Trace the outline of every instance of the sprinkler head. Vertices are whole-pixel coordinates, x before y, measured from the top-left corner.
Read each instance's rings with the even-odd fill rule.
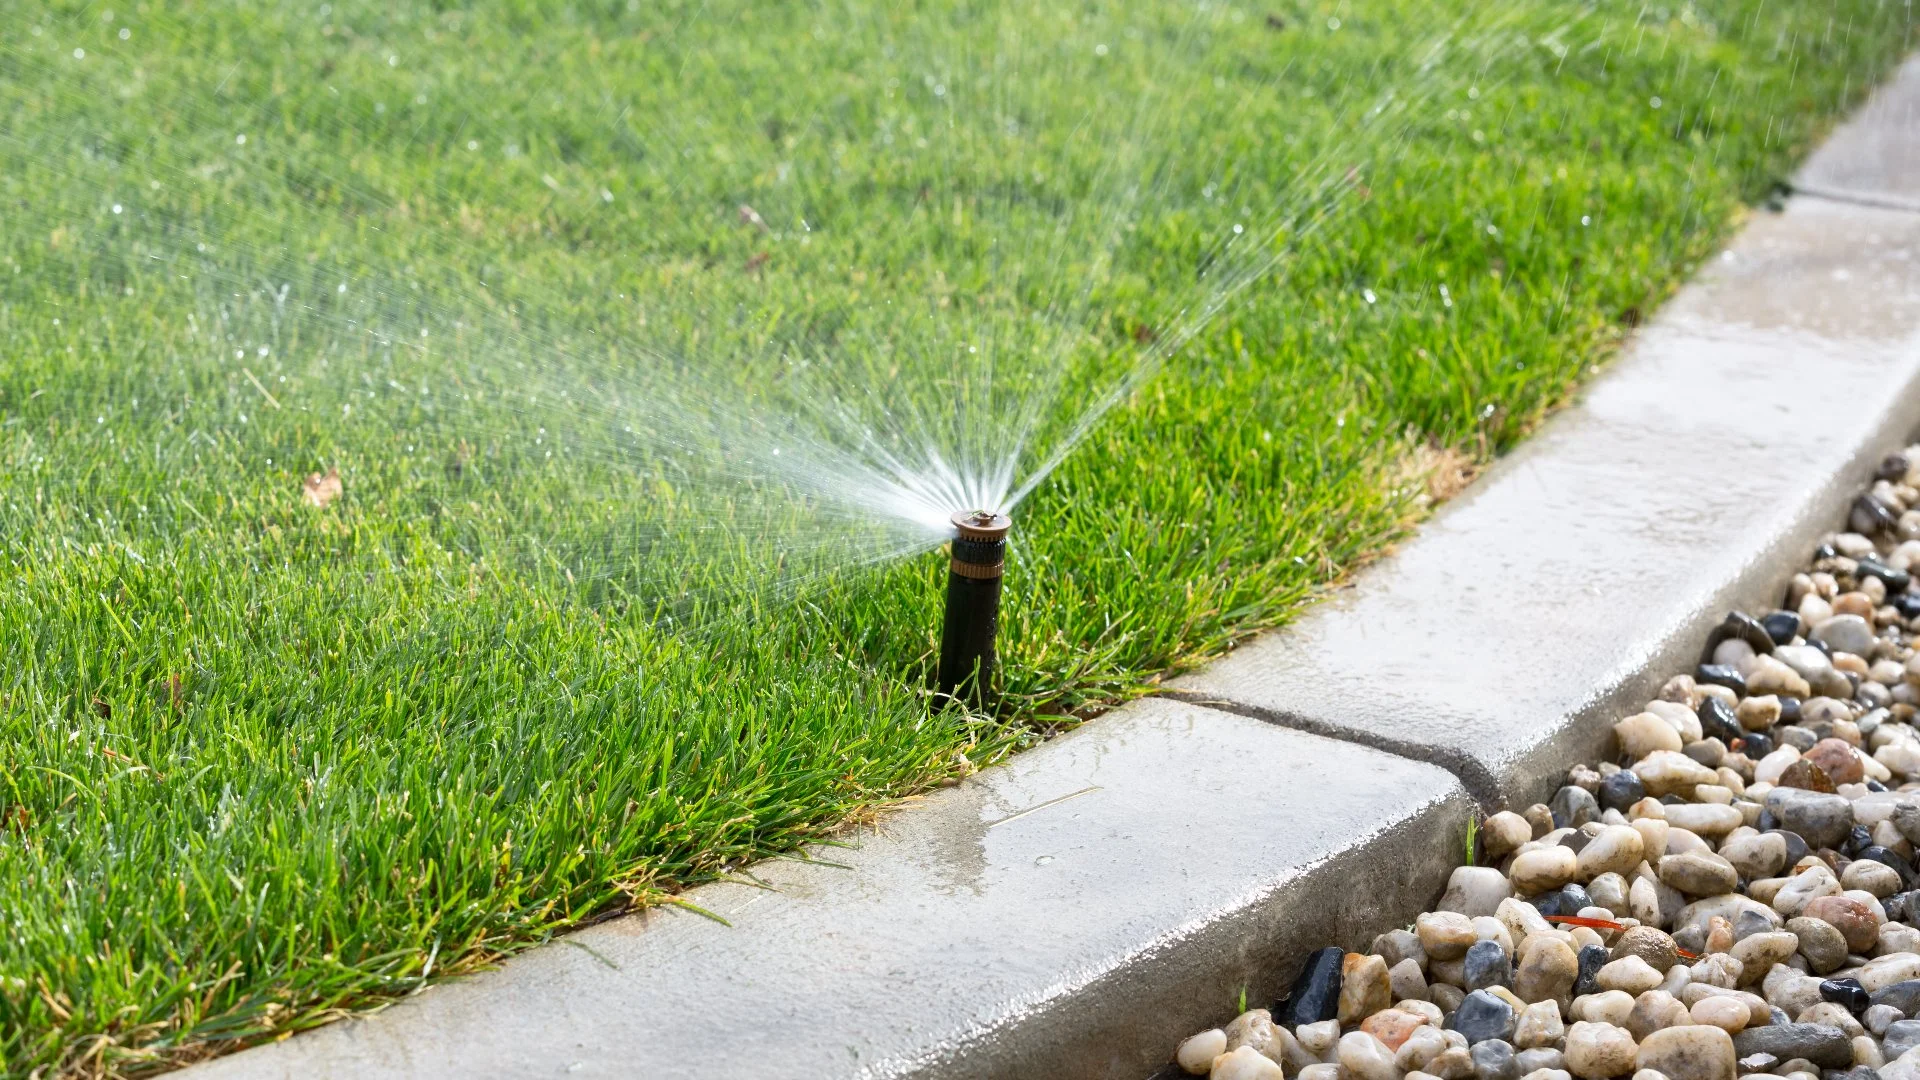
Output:
[[[1012,522],[1006,515],[984,510],[956,512],[950,519],[957,533],[952,541],[938,680],[940,697],[983,709],[992,703],[996,662],[995,641],[1006,541]]]

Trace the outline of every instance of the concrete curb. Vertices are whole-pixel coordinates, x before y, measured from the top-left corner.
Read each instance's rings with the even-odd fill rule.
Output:
[[[1141,1077],[1162,1065],[1181,1036],[1231,1016],[1239,987],[1254,1004],[1272,1000],[1305,950],[1333,942],[1354,948],[1432,901],[1453,863],[1473,800],[1540,798],[1570,761],[1604,754],[1611,721],[1691,662],[1705,629],[1727,608],[1769,602],[1819,534],[1835,526],[1875,460],[1920,424],[1920,257],[1920,198],[1899,147],[1920,109],[1920,61],[1914,62],[1801,171],[1802,191],[1781,214],[1761,217],[1656,319],[1582,403],[1497,467],[1397,553],[1298,623],[1174,684],[1168,698],[1138,702],[890,817],[852,846],[755,867],[756,882],[707,885],[689,898],[732,924],[659,909],[590,928],[479,976],[433,988],[380,1013],[195,1067],[194,1077],[635,1075],[689,1077]]]
[[[1141,701],[897,814],[849,850],[819,850],[839,866],[776,860],[754,868],[761,885],[727,883],[696,889],[690,898],[732,925],[667,908],[589,928],[486,974],[434,988],[381,1013],[196,1067],[195,1077],[645,1076],[650,1077],[1095,1077],[1147,1073],[1185,1033],[1233,1007],[1234,990],[1245,982],[1251,1000],[1269,1000],[1287,959],[1331,939],[1363,944],[1382,910],[1412,914],[1445,884],[1472,804],[1445,770],[1231,715],[1166,701]],[[1274,799],[1273,791],[1314,791],[1311,800]]]
[[[1285,633],[1267,636],[1171,686],[1178,697],[1451,767],[1481,796],[1528,803],[1549,794],[1568,762],[1604,756],[1616,720],[1673,673],[1690,670],[1706,628],[1731,606],[1768,607],[1820,533],[1833,529],[1879,457],[1920,424],[1920,264],[1920,215],[1798,197],[1781,213],[1762,216],[1669,305],[1579,404],[1506,459],[1399,551]]]

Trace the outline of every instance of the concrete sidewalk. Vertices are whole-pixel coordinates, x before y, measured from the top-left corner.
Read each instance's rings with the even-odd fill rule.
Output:
[[[1603,750],[1612,720],[1690,656],[1726,607],[1771,598],[1820,532],[1833,528],[1871,464],[1920,426],[1920,172],[1912,167],[1920,66],[1912,65],[1808,164],[1785,212],[1761,216],[1653,321],[1584,399],[1493,470],[1404,547],[1298,623],[1174,684],[1175,700],[1141,701],[893,815],[849,849],[817,847],[818,863],[778,861],[754,868],[759,882],[705,886],[688,897],[731,925],[671,908],[613,921],[536,950],[493,972],[430,989],[381,1013],[195,1067],[194,1077],[591,1075],[665,1077],[1146,1076],[1184,1035],[1232,1015],[1239,991],[1262,1003],[1282,989],[1288,961],[1328,942],[1356,946],[1429,902],[1455,861],[1473,799],[1542,797],[1568,761]]]

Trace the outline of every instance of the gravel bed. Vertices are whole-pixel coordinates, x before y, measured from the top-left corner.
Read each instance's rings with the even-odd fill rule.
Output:
[[[1183,1041],[1167,1074],[1209,1075],[1215,1080],[1587,1080],[1631,1076],[1636,1080],[1871,1080],[1920,1080],[1920,899],[1912,860],[1920,835],[1920,652],[1920,592],[1908,570],[1920,573],[1920,444],[1887,458],[1849,512],[1848,531],[1826,537],[1773,612],[1730,612],[1705,643],[1697,668],[1669,679],[1643,710],[1615,722],[1618,760],[1574,767],[1552,800],[1478,821],[1469,865],[1456,868],[1440,901],[1408,927],[1380,934],[1364,954],[1329,948],[1311,954],[1285,1000]]]

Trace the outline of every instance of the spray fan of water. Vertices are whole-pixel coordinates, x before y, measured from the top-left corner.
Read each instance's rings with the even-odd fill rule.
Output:
[[[1013,511],[1123,402],[1245,290],[1282,279],[1292,258],[1379,189],[1420,181],[1404,150],[1436,135],[1442,106],[1499,85],[1503,70],[1549,68],[1600,39],[1584,15],[1553,26],[1516,25],[1496,9],[1469,10],[1446,37],[1401,42],[1361,81],[1262,65],[1262,25],[1237,8],[1210,4],[1065,12],[1020,3],[974,13],[971,31],[829,4],[792,9],[787,27],[741,38],[720,17],[647,12],[557,39],[594,54],[593,64],[555,56],[551,84],[502,89],[459,46],[478,17],[341,5],[269,16],[289,38],[341,41],[327,72],[287,72],[266,55],[170,68],[143,44],[195,34],[191,15],[136,26],[92,6],[42,20],[8,46],[0,189],[45,227],[13,234],[0,275],[8,333],[48,360],[9,379],[8,404],[31,419],[8,436],[5,502],[16,546],[99,545],[142,560],[216,551],[296,583],[315,568],[386,574],[407,566],[533,568],[682,623],[728,606],[709,598],[777,591],[940,545],[955,510]],[[336,525],[298,505],[296,478],[333,469],[357,512],[406,524],[387,533]],[[1286,176],[1247,171],[1227,120],[1253,111],[1298,147]],[[66,364],[90,372],[84,396],[39,402],[35,391]],[[849,71],[830,67],[841,39],[886,58]],[[793,64],[829,64],[797,91]]]

